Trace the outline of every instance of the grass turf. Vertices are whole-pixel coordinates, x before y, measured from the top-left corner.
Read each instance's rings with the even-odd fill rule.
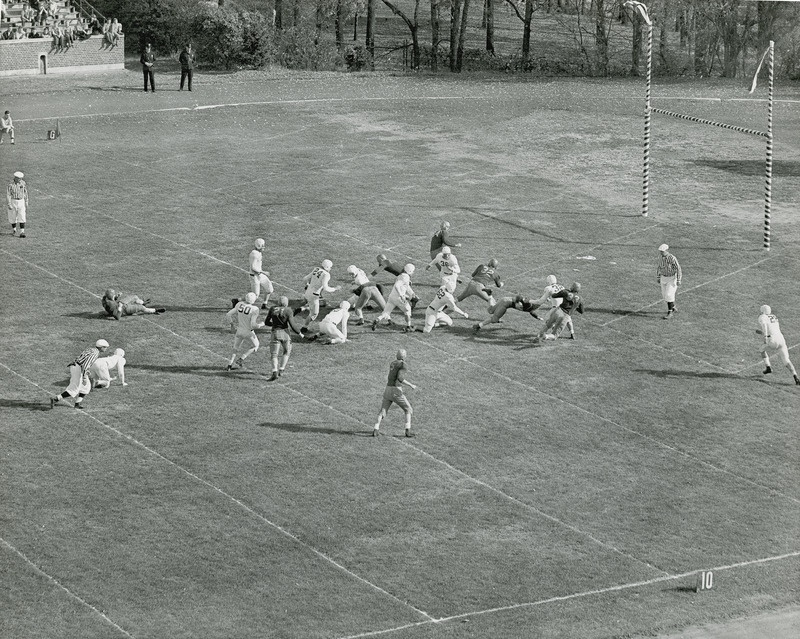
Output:
[[[598,637],[651,634],[795,605],[798,548],[797,393],[785,369],[763,378],[753,331],[760,303],[771,303],[792,346],[797,343],[797,227],[789,194],[798,192],[800,149],[797,102],[777,104],[774,248],[760,251],[763,144],[756,140],[661,118],[654,122],[652,217],[640,218],[641,83],[566,80],[541,82],[252,73],[197,78],[195,93],[141,94],[136,73],[70,82],[48,78],[16,81],[9,107],[18,119],[18,145],[0,150],[0,174],[24,170],[32,192],[28,239],[3,236],[2,388],[3,578],[10,586],[0,629],[10,636],[203,636],[346,637],[398,627],[389,637]],[[452,222],[464,271],[496,255],[509,293],[539,294],[547,274],[583,283],[588,313],[575,319],[578,341],[531,346],[540,324],[517,311],[475,335],[470,325],[485,313],[476,297],[463,303],[471,317],[425,336],[351,327],[351,343],[330,348],[297,341],[286,376],[269,385],[266,343],[240,373],[224,373],[231,337],[220,325],[227,300],[247,291],[246,256],[255,237],[267,238],[265,260],[280,293],[298,297],[303,275],[326,256],[334,261],[334,280],[345,287],[348,263],[370,270],[379,251],[418,264],[415,286],[424,303],[433,294],[436,278],[425,270],[429,235],[443,218]],[[127,350],[129,387],[90,393],[84,413],[61,406],[50,413],[45,400],[66,385],[66,364],[99,336]],[[739,102],[740,86],[674,83],[653,96],[703,117],[754,127],[764,114],[764,103]],[[378,440],[369,437],[390,359],[400,345],[409,350],[416,440],[402,439],[400,412],[393,408]],[[670,243],[685,269],[677,319],[665,323],[654,276],[656,245]],[[108,286],[149,296],[168,313],[113,322],[100,317],[99,297]],[[714,590],[694,595],[694,570],[716,568]],[[43,141],[54,116],[62,117],[63,143]],[[166,89],[178,79],[161,74]]]

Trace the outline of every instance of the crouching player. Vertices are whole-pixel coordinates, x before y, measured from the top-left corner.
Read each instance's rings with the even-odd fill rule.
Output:
[[[363,309],[370,301],[374,301],[378,305],[380,312],[384,310],[386,304],[381,286],[370,281],[365,272],[354,265],[350,265],[347,270],[353,281],[355,287],[352,291],[352,295],[349,301],[350,305],[353,309],[357,319],[356,325],[360,326],[364,324],[363,313]]]
[[[231,310],[226,313],[225,320],[227,325],[235,324],[236,328],[234,339],[233,353],[230,361],[226,368],[227,371],[243,366],[244,359],[258,350],[260,344],[254,330],[264,324],[258,324],[259,307],[254,305],[257,299],[254,292],[246,293],[245,300],[237,303]]]
[[[509,309],[513,309],[529,313],[534,319],[539,319],[535,312],[539,306],[529,299],[521,295],[517,295],[513,297],[504,297],[495,305],[489,307],[490,317],[474,325],[473,330],[478,331],[490,324],[502,322],[502,318]]]
[[[109,388],[112,381],[118,379],[122,386],[127,386],[125,379],[124,368],[126,363],[125,352],[122,348],[117,348],[113,355],[98,358],[91,367],[89,371],[89,375],[93,388]],[[117,376],[111,377],[111,370],[116,370]]]
[[[584,309],[583,300],[578,293],[581,289],[581,285],[576,282],[571,285],[569,290],[564,290],[557,292],[552,295],[553,301],[561,300],[561,303],[552,310],[548,316],[545,326],[534,340],[535,344],[544,340],[553,340],[557,338],[563,329],[569,322],[572,311],[576,310],[583,315]],[[572,339],[574,339],[574,333],[572,333]]]
[[[380,426],[392,404],[398,405],[405,412],[405,437],[412,437],[411,428],[411,419],[413,410],[403,390],[403,384],[415,389],[415,385],[405,379],[405,373],[407,369],[406,361],[407,353],[403,348],[396,352],[396,360],[390,364],[387,385],[384,391],[380,412],[372,433],[373,437],[378,437]]]
[[[434,327],[443,325],[452,326],[453,322],[452,318],[445,312],[447,308],[451,308],[468,320],[468,314],[458,307],[452,294],[448,289],[446,285],[442,285],[437,291],[435,298],[426,309],[426,313],[425,324],[421,332],[428,334]]]
[[[295,319],[295,313],[289,306],[289,299],[283,295],[279,300],[279,305],[270,308],[265,323],[271,327],[270,351],[272,363],[272,374],[268,381],[276,381],[283,373],[287,365],[292,349],[290,330],[303,337],[303,328]]]
[[[371,272],[370,276],[375,277],[379,272],[384,271],[396,277],[403,273],[406,265],[398,262],[393,262],[384,254],[382,253],[377,256],[378,267]],[[412,311],[418,302],[418,298],[414,295],[409,299]]]
[[[328,344],[340,344],[347,341],[347,326],[350,315],[349,310],[351,304],[347,301],[342,301],[339,307],[326,315],[320,322],[319,327],[320,334],[328,336],[329,340]],[[337,327],[341,324],[341,330]]]

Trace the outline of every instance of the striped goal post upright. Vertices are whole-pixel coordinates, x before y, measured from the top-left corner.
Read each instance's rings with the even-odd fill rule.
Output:
[[[645,4],[636,0],[628,0],[623,5],[640,14],[647,27],[647,61],[645,101],[643,166],[642,209],[641,215],[647,217],[649,213],[650,161],[651,120],[653,112],[700,124],[707,124],[740,133],[766,138],[765,186],[764,199],[764,234],[763,247],[769,252],[771,241],[772,186],[773,168],[773,113],[774,91],[774,42],[770,41],[768,50],[764,54],[756,70],[751,92],[755,90],[757,77],[766,59],[768,63],[768,91],[767,130],[763,131],[727,124],[653,107],[651,101],[653,24]]]

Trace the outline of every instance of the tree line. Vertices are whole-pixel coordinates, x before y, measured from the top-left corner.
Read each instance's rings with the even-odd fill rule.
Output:
[[[467,61],[487,67],[529,71],[548,67],[588,75],[637,74],[642,72],[648,32],[641,15],[620,0],[218,0],[210,2],[198,0],[94,0],[99,11],[122,21],[129,39],[151,42],[159,51],[177,52],[188,39],[194,41],[201,61],[214,65],[256,67],[271,63],[307,68],[335,68],[347,62],[373,69],[378,54],[375,39],[396,47],[407,39],[411,69],[462,71]],[[653,63],[656,74],[737,77],[774,40],[777,46],[778,73],[794,78],[800,76],[800,3],[740,0],[651,0],[645,4],[653,24]],[[496,34],[501,25],[505,40],[500,48]],[[553,47],[556,32],[563,42]],[[386,17],[396,16],[391,29]],[[508,32],[516,39],[509,48]]]

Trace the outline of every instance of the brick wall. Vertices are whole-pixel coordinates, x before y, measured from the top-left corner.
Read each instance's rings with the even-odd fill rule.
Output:
[[[82,41],[76,41],[70,48],[54,49],[52,38],[0,41],[0,76],[38,74],[43,72],[40,63],[40,57],[44,54],[47,74],[95,71],[105,71],[124,68],[124,36],[120,36],[120,42],[116,47],[110,48],[101,34]]]

